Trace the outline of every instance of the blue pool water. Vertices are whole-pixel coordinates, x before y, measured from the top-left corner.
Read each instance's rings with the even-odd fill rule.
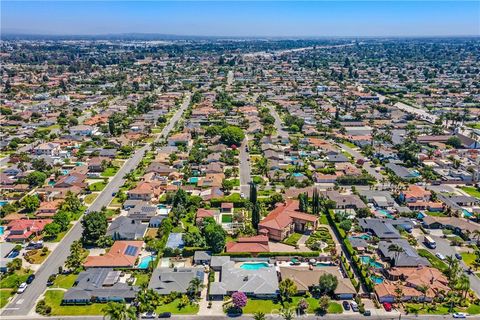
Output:
[[[465,218],[468,218],[472,217],[472,213],[471,213],[467,210],[463,209],[462,212],[463,210],[463,214]]]
[[[376,268],[383,268],[383,265],[380,263],[372,259],[371,257],[367,256],[360,256],[360,259],[363,264],[368,264],[373,267]]]
[[[198,183],[199,178],[197,177],[192,177],[190,178],[189,178],[188,182],[190,183],[194,183],[194,184]]]
[[[0,236],[4,234],[4,227],[2,226],[0,226]]]
[[[252,262],[250,263],[243,263],[240,267],[241,269],[250,270],[258,270],[263,268],[267,268],[268,267],[268,263],[264,262]]]
[[[370,276],[370,278],[373,282],[375,284],[379,284],[383,283],[384,279],[383,278],[378,276],[372,276],[374,275]]]
[[[304,175],[301,173],[293,173],[292,175],[295,177],[301,177]]]
[[[0,201],[0,207],[1,207],[7,204],[9,202],[7,201]]]
[[[156,256],[152,255],[150,256],[149,256],[142,258],[139,264],[138,263],[138,268],[141,269],[147,269],[150,263],[150,262],[155,260]]]
[[[314,266],[319,267],[326,267],[334,265],[331,263],[319,263],[321,262],[315,264],[317,265]]]
[[[382,215],[386,216],[386,217],[391,219],[394,218],[393,215],[391,215],[388,211],[383,209],[381,209],[377,210],[378,213]]]
[[[349,238],[353,238],[367,240],[371,239],[371,236],[367,234],[362,234],[364,235],[353,236]]]

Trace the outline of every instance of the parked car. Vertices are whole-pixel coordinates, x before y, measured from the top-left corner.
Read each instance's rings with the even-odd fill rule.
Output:
[[[357,303],[353,301],[351,302],[350,303],[350,304],[352,311],[357,312],[359,311],[359,308]]]
[[[342,303],[344,310],[348,311],[349,309],[350,311],[350,303],[349,305],[348,301],[343,301]]]
[[[47,286],[51,286],[53,285],[55,280],[57,276],[57,274],[51,274],[48,279],[47,282]]]
[[[155,319],[157,316],[158,315],[154,312],[145,312],[147,313],[143,313],[141,316],[142,319]]]
[[[24,248],[27,250],[31,250],[42,249],[44,245],[43,246],[43,241],[38,241],[36,242],[32,242],[28,243],[26,247]]]
[[[36,275],[33,274],[29,275],[26,281],[27,284],[31,284],[35,278],[35,276]]]
[[[369,310],[365,310],[363,314],[365,316],[371,316],[371,311]]]
[[[20,294],[24,292],[28,286],[28,284],[24,282],[25,283],[20,284],[20,285],[17,290],[17,293]]]
[[[170,313],[172,312],[162,312],[164,313],[160,313],[158,316],[158,318],[170,318],[172,314]]]
[[[390,312],[392,309],[392,305],[390,303],[386,302],[384,302],[383,305],[384,309],[388,312]]]
[[[454,313],[453,316],[452,314],[453,318],[461,318],[465,319],[467,316],[467,314],[465,313],[456,312],[458,313]]]
[[[440,253],[439,254],[438,252],[434,255],[441,260],[445,260],[446,259],[444,255]]]
[[[455,257],[459,260],[462,260],[462,258],[461,254],[457,253],[455,253]]]

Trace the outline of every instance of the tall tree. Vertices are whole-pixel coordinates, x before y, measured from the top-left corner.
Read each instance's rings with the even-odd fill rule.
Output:
[[[84,244],[93,245],[106,233],[108,225],[107,218],[103,212],[98,212],[94,211],[85,215],[81,222],[83,227],[82,237],[82,241]]]

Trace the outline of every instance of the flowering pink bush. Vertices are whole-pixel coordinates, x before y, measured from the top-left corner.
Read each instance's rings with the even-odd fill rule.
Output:
[[[232,294],[232,300],[235,307],[240,309],[246,306],[247,302],[247,297],[245,293],[241,292],[236,292]]]

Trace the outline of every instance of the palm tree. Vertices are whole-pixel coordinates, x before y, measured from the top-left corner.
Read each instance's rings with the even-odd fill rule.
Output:
[[[425,306],[426,298],[426,294],[429,288],[427,285],[421,285],[415,288],[423,294],[423,306]]]
[[[468,291],[470,288],[470,281],[469,277],[465,274],[462,274],[458,279],[456,286],[456,289],[462,292],[462,297],[466,298]]]
[[[404,252],[404,249],[400,246],[397,244],[391,244],[388,248],[388,252],[392,252],[394,255],[394,264],[396,264],[398,259],[399,255]],[[391,262],[390,264],[391,268],[393,266]]]
[[[460,269],[459,263],[457,259],[452,255],[446,257],[447,267],[446,274],[452,286],[455,286]]]
[[[280,311],[280,313],[284,320],[293,320],[294,318],[294,311],[292,309],[288,308],[282,308]]]
[[[106,318],[112,320],[132,320],[136,319],[136,308],[132,307],[127,308],[125,303],[111,302],[109,302],[102,310],[102,311],[104,315],[104,319]]]
[[[480,230],[474,230],[471,234],[473,239],[476,239],[478,244],[480,241]],[[480,214],[479,213],[476,217],[477,221],[478,222],[480,218]]]
[[[264,320],[266,319],[265,314],[266,313],[261,312],[257,312],[253,314],[253,316],[254,320]]]
[[[189,286],[187,289],[188,294],[191,296],[196,297],[199,293],[204,287],[204,285],[202,281],[197,277],[195,277],[189,282]]]

